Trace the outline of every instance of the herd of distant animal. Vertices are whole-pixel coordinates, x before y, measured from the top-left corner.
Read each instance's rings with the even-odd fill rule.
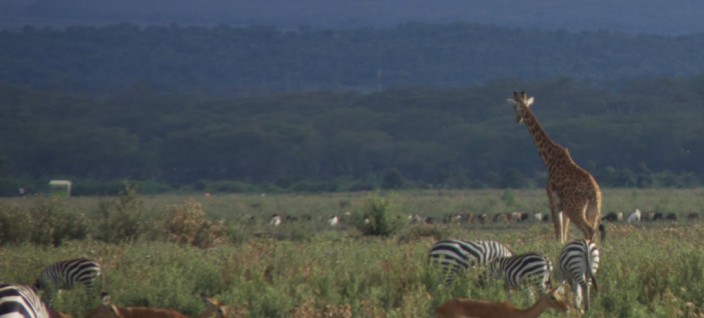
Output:
[[[524,212],[511,212],[509,213],[497,213],[493,214],[485,213],[453,213],[444,215],[440,220],[438,224],[448,224],[467,225],[476,224],[480,225],[491,224],[510,224],[533,223],[541,223],[550,221],[550,215],[538,212],[531,214]],[[622,212],[610,212],[600,218],[602,222],[614,223],[619,222],[636,223],[640,222],[675,221],[679,220],[678,214],[671,212],[667,214],[653,211],[641,212],[639,208],[634,211],[626,215]],[[293,223],[301,221],[313,221],[312,217],[306,216],[300,218],[287,215],[285,217],[278,214],[273,214],[269,220],[269,225],[276,227],[286,223]],[[407,217],[410,224],[437,224],[435,218],[416,214],[411,214]],[[325,222],[331,227],[335,227],[349,221],[350,214],[349,211],[341,217],[336,215],[326,219]],[[684,217],[687,221],[699,220],[699,213],[696,212],[686,213]]]
[[[586,312],[590,309],[590,285],[599,290],[595,275],[599,266],[600,257],[595,235],[600,227],[602,198],[600,188],[592,175],[574,162],[568,150],[550,139],[540,125],[530,109],[535,100],[524,93],[513,92],[513,97],[508,100],[515,110],[517,123],[525,123],[532,136],[548,171],[547,192],[552,222],[554,226],[556,239],[564,245],[557,259],[556,275],[560,284],[558,288],[552,286],[553,263],[549,258],[536,251],[516,253],[499,242],[483,240],[441,240],[432,246],[429,253],[429,264],[440,269],[443,276],[442,284],[449,286],[455,282],[458,274],[471,269],[485,269],[492,277],[503,281],[510,301],[510,290],[525,286],[537,289],[538,294],[533,305],[525,309],[516,308],[508,302],[498,302],[460,298],[447,301],[437,307],[435,311],[438,318],[499,317],[537,317],[549,308],[564,312],[568,310],[561,286],[570,285],[574,294],[574,306],[576,310]],[[66,317],[50,307],[53,290],[70,289],[81,284],[91,295],[98,277],[104,277],[99,263],[86,259],[75,259],[51,264],[42,271],[33,286],[0,283],[0,317],[45,318]],[[102,292],[102,303],[88,314],[86,318],[186,318],[176,310],[141,307],[118,307],[113,304],[108,294]],[[217,300],[205,297],[207,308],[200,318],[225,318],[227,308]],[[651,220],[664,219],[676,220],[676,216],[644,215],[637,209],[625,219],[629,222],[638,222],[645,217]],[[566,242],[571,221],[584,234],[583,238]],[[528,219],[528,215],[498,214],[502,217],[519,222]],[[607,214],[603,219],[612,222],[623,221],[623,214]],[[281,216],[274,215],[270,223],[277,226],[282,222]],[[336,226],[340,220],[336,216],[327,221],[332,226]],[[459,221],[462,217],[458,215],[449,219]],[[486,220],[487,216],[478,216]]]

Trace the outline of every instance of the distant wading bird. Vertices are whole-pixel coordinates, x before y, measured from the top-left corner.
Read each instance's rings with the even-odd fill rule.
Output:
[[[557,239],[563,244],[568,238],[569,226],[570,219],[575,224],[588,240],[593,241],[600,221],[602,198],[600,189],[594,177],[587,171],[575,163],[567,149],[549,138],[530,109],[534,101],[534,97],[528,97],[525,92],[518,93],[514,91],[513,98],[507,100],[515,110],[517,123],[524,123],[533,137],[540,156],[544,162],[548,171],[547,194]]]

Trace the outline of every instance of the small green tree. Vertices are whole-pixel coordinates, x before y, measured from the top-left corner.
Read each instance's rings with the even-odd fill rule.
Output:
[[[107,200],[102,198],[98,204],[98,209],[102,219],[98,227],[99,233],[97,233],[96,238],[103,241],[112,243],[131,242],[135,241],[146,232],[144,227],[145,219],[144,202],[139,198],[137,186],[125,182],[125,188],[120,193],[117,198]]]
[[[407,224],[407,219],[397,212],[389,200],[377,197],[373,197],[366,202],[363,212],[355,214],[353,221],[354,226],[365,235],[384,236],[388,236],[395,233]]]

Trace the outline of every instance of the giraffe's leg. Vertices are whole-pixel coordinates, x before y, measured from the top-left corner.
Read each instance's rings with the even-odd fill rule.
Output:
[[[587,218],[587,211],[589,207],[588,202],[585,202],[581,208],[576,210],[581,212],[574,216],[574,220],[575,224],[580,230],[584,234],[584,238],[593,241],[595,237],[596,232],[596,228],[592,227],[590,223]]]
[[[552,186],[548,183],[547,189],[547,194],[549,202],[549,205],[551,213],[551,218],[554,226],[556,239],[562,240],[562,230],[561,226],[562,226],[560,218],[562,215],[560,209],[560,201],[559,197],[556,192],[552,190]]]
[[[591,241],[594,241],[596,233],[596,231],[599,227],[600,220],[601,216],[601,204],[600,200],[596,198],[593,198],[588,201],[587,206],[585,212],[585,219],[587,223],[592,229],[593,233],[593,237],[590,238]]]
[[[562,243],[566,242],[569,238],[568,233],[569,235],[569,231],[570,219],[569,214],[567,214],[563,211],[564,212],[560,212],[562,224],[561,222],[561,229],[562,233],[561,242]]]

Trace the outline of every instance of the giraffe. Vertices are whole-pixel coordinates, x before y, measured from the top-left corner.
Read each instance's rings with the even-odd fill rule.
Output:
[[[533,137],[540,156],[545,163],[548,173],[547,185],[546,189],[553,222],[558,240],[563,244],[568,238],[569,224],[571,220],[584,235],[586,239],[594,241],[596,232],[599,225],[602,200],[601,191],[594,177],[587,171],[575,163],[567,149],[549,138],[533,114],[530,108],[534,101],[534,97],[528,97],[525,92],[518,93],[514,91],[513,98],[507,100],[515,109],[517,123],[524,123]]]

